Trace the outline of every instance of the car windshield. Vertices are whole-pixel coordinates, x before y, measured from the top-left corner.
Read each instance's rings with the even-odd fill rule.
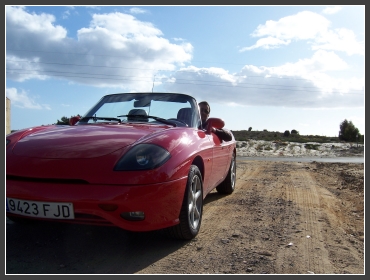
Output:
[[[116,122],[117,123],[145,123],[153,125],[166,124],[176,126],[186,126],[196,128],[200,122],[199,112],[196,100],[192,97],[188,95],[175,93],[122,93],[116,94],[106,95],[81,118],[77,125],[85,124],[108,123]]]

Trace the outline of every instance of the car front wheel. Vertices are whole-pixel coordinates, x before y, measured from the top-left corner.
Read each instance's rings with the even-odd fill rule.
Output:
[[[199,233],[202,218],[203,206],[203,192],[202,177],[200,172],[197,166],[191,165],[189,172],[187,183],[179,218],[180,223],[174,227],[168,228],[168,233],[172,236],[178,239],[184,239],[188,240],[193,238]]]

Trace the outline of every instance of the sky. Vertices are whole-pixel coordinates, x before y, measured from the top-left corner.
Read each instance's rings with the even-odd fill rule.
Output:
[[[296,130],[302,135],[338,136],[340,125],[345,119],[351,122],[365,135],[365,5],[321,6],[141,6],[5,6],[6,24],[5,52],[6,56],[6,97],[11,100],[11,130],[16,130],[55,123],[63,117],[83,115],[106,94],[126,92],[177,92],[191,95],[199,102],[205,100],[211,104],[211,116],[225,120],[225,127],[231,130],[277,131]]]

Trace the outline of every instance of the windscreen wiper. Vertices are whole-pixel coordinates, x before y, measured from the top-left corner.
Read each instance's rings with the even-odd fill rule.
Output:
[[[102,120],[115,121],[119,121],[117,122],[121,123],[121,119],[113,117],[100,117],[93,116],[89,117],[85,117],[81,118],[81,120],[88,119],[92,119],[95,123],[98,120]]]

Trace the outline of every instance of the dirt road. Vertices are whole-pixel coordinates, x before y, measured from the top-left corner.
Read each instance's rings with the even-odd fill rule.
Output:
[[[199,235],[193,241],[180,241],[169,239],[161,232],[141,233],[129,233],[117,228],[110,228],[70,225],[19,225],[7,220],[6,229],[6,274],[209,274],[364,274],[364,164],[342,163],[251,161],[237,161],[237,183],[235,192],[227,196],[220,195],[215,192],[210,193],[205,202],[202,226]]]

